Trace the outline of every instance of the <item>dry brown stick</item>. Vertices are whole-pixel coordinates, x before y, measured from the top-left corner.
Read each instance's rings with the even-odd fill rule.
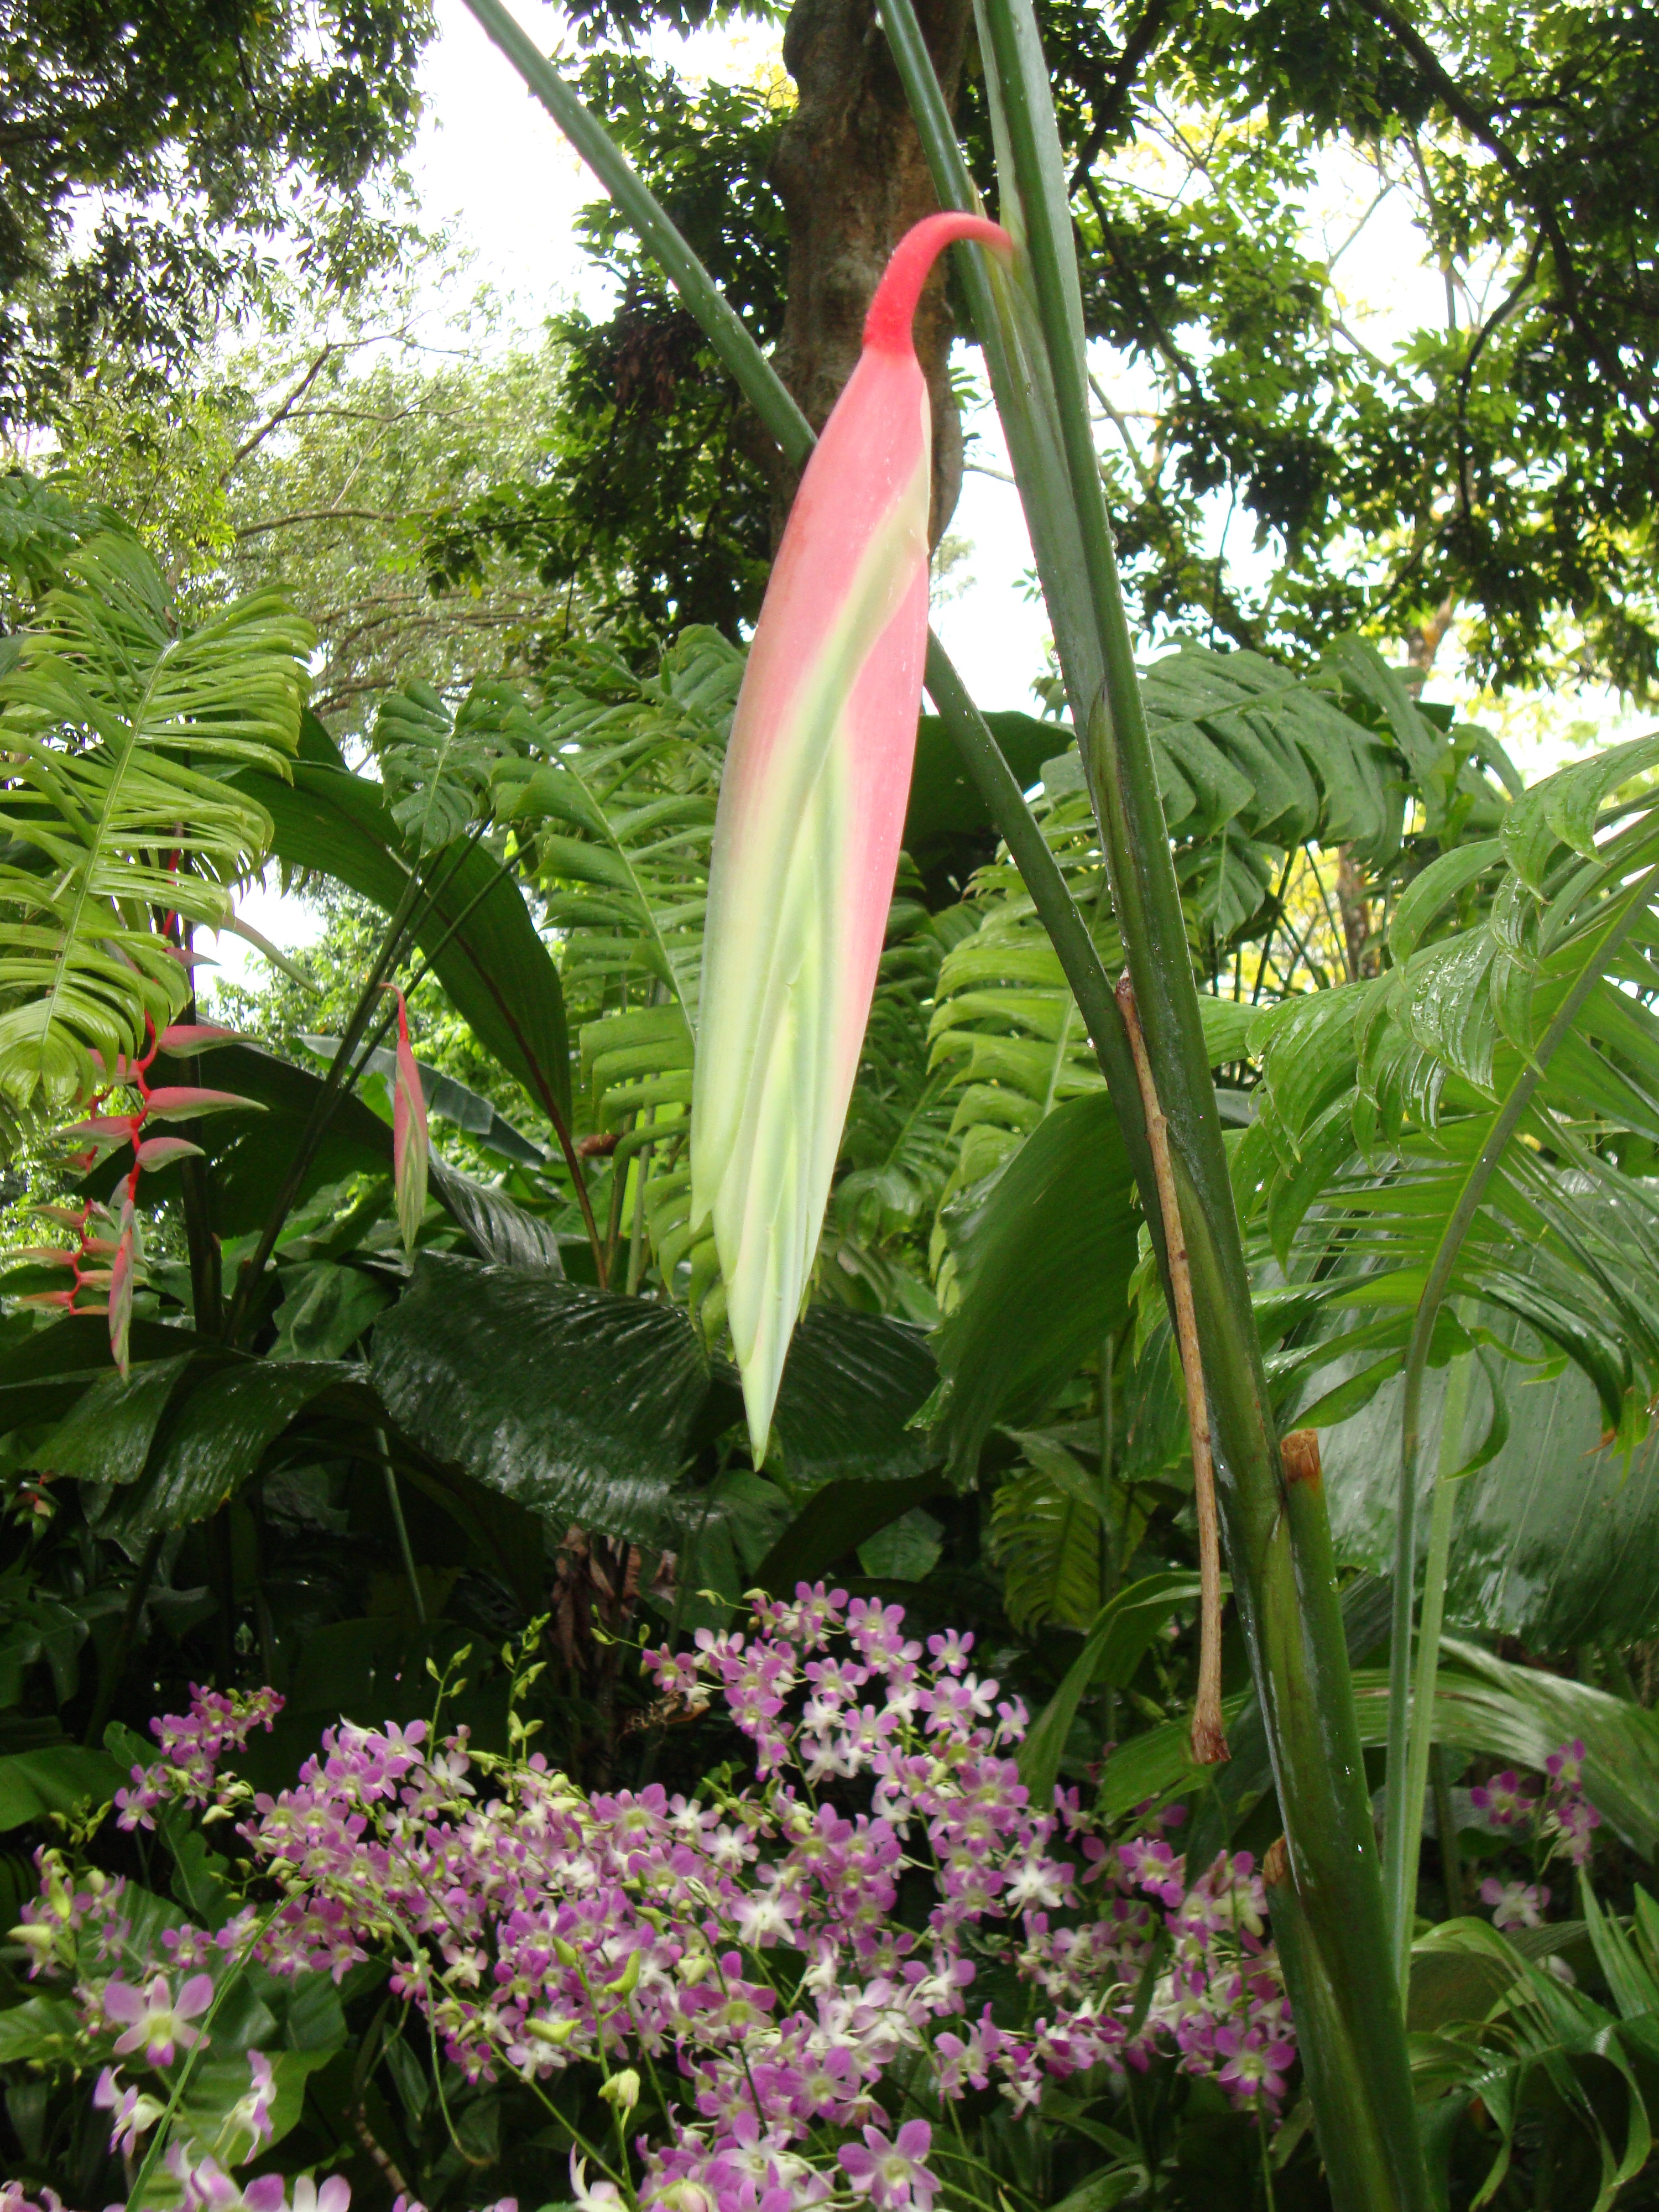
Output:
[[[1164,1227],[1190,1432],[1200,1566],[1200,1631],[1199,1677],[1191,1729],[1192,1756],[1199,1764],[1216,1764],[1229,1759],[1221,1705],[1221,1560],[1209,1416],[1183,1226],[1171,1163],[1166,1118],[1160,1106],[1141,1028],[1131,978],[1126,969],[1116,987],[1116,997],[1134,1059]]]

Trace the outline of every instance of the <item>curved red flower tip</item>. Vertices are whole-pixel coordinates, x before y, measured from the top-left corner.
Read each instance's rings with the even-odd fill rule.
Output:
[[[183,1138],[173,1137],[158,1137],[143,1139],[136,1149],[135,1165],[140,1170],[161,1167],[184,1157],[192,1155],[201,1156],[203,1148]]]
[[[426,1209],[429,1146],[428,1121],[422,1078],[410,1046],[404,996],[395,986],[385,985],[397,999],[398,1037],[393,1102],[394,1180],[399,1224],[406,1250],[412,1253]]]
[[[194,1023],[170,1024],[161,1034],[156,1042],[155,1049],[160,1052],[178,1054],[191,1054],[216,1044],[240,1040],[241,1033],[216,1024]]]
[[[205,1114],[237,1109],[264,1111],[258,1103],[245,1097],[212,1089],[187,1085],[167,1085],[153,1088],[145,1094],[145,1115],[147,1119],[163,1120],[195,1117]]]
[[[713,1222],[754,1449],[763,1455],[782,1365],[812,1265],[869,1011],[889,912],[914,757],[927,637],[931,409],[910,334],[915,308],[937,253],[954,240],[1012,251],[1006,232],[978,216],[944,213],[915,226],[896,249],[867,315],[863,353],[805,471],[773,570],[746,667],[722,779],[710,875],[692,1117],[693,1219]]]
[[[130,1198],[124,1207],[119,1234],[109,1274],[108,1294],[108,1323],[112,1357],[123,1378],[129,1372],[129,1346],[133,1294],[141,1254],[138,1227],[134,1206]]]

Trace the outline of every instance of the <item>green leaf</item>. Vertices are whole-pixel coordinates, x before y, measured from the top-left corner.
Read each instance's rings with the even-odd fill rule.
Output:
[[[1548,1754],[1579,1736],[1586,1742],[1584,1795],[1645,1858],[1659,1850],[1659,1717],[1627,1701],[1537,1668],[1513,1666],[1470,1644],[1445,1637],[1436,1695],[1435,1739],[1540,1772]],[[1387,1676],[1376,1670],[1356,1675],[1355,1685],[1362,1739],[1369,1744],[1387,1741]]]
[[[1126,1314],[1127,1285],[1135,1265],[1139,1219],[1133,1180],[1109,1100],[1101,1092],[1051,1113],[994,1182],[960,1200],[948,1225],[963,1287],[959,1303],[941,1327],[935,1342],[940,1372],[949,1387],[941,1419],[953,1465],[971,1467],[993,1423],[1029,1417],[1091,1354]]]
[[[379,763],[392,816],[403,836],[417,854],[427,854],[448,846],[488,811],[491,773],[502,758],[514,754],[510,735],[516,725],[529,725],[528,711],[510,685],[481,679],[453,712],[431,685],[419,680],[381,700],[371,742]]]
[[[548,1151],[520,1131],[488,1098],[416,1058],[423,1098],[429,1114],[448,1121],[473,1138],[483,1149],[510,1162],[539,1170],[548,1165]],[[383,1078],[390,1092],[397,1074],[397,1054],[391,1048],[378,1046],[366,1056],[366,1073]],[[331,1062],[337,1051],[339,1038],[302,1033],[298,1041],[325,1062]]]
[[[37,1462],[43,1471],[100,1483],[128,1484],[137,1480],[143,1472],[155,1431],[193,1355],[187,1350],[167,1358],[134,1365],[126,1378],[113,1370],[98,1379],[38,1449]]]
[[[1608,1637],[1621,1643],[1659,1634],[1659,1434],[1627,1454],[1601,1442],[1602,1418],[1595,1389],[1577,1371],[1529,1378],[1527,1368],[1494,1362],[1501,1371],[1509,1415],[1509,1434],[1484,1468],[1457,1485],[1446,1602],[1448,1620],[1490,1633],[1515,1636],[1533,1650],[1559,1651]],[[1390,1556],[1399,1477],[1398,1443],[1401,1388],[1396,1370],[1364,1410],[1323,1432],[1322,1457],[1337,1556],[1343,1564],[1382,1567]],[[1424,1399],[1423,1498],[1433,1477],[1446,1384],[1443,1370],[1427,1377]],[[1513,1322],[1496,1333],[1511,1343],[1522,1333]]]
[[[187,1525],[214,1512],[257,1469],[265,1452],[304,1408],[331,1385],[351,1376],[351,1369],[335,1363],[260,1359],[225,1367],[206,1375],[172,1411],[154,1446],[143,1480],[112,1499],[101,1518],[102,1532],[137,1540]]]
[[[325,1261],[281,1270],[283,1297],[276,1316],[277,1334],[269,1356],[282,1361],[337,1361],[341,1360],[394,1296],[392,1287],[368,1270]]]
[[[485,1048],[500,1060],[544,1114],[554,1109],[568,1125],[570,1113],[569,1045],[558,970],[536,929],[518,884],[483,844],[477,844],[452,869],[453,851],[427,857],[426,879],[440,886],[437,897],[422,908],[416,939],[433,962],[439,982]],[[418,854],[401,836],[377,784],[342,769],[302,763],[295,769],[292,787],[269,778],[245,777],[242,783],[268,810],[275,824],[273,848],[289,866],[328,872],[390,914],[397,907]]]
[[[68,1998],[36,1996],[0,2012],[0,2066],[30,2062],[50,2063],[74,2061],[86,2048],[86,2034],[75,2004]]]
[[[1004,1604],[1012,1624],[1024,1634],[1043,1625],[1086,1631],[1100,1608],[1103,1522],[1099,1494],[1094,1483],[1071,1452],[1039,1434],[1013,1433],[1029,1465],[1006,1477],[994,1495],[991,1518],[991,1551],[1004,1576]]]
[[[660,1540],[671,1495],[710,1387],[709,1366],[689,1319],[676,1309],[563,1283],[540,1271],[485,1266],[451,1255],[421,1256],[407,1294],[375,1327],[372,1376],[392,1418],[424,1449],[556,1520],[640,1540]]]
[[[147,1018],[160,1030],[189,996],[188,974],[153,925],[152,914],[172,909],[194,923],[216,927],[230,913],[230,888],[263,860],[272,834],[268,813],[222,778],[224,770],[256,763],[277,782],[297,742],[312,632],[273,592],[234,602],[197,628],[181,629],[161,570],[137,538],[109,532],[82,543],[66,563],[73,581],[46,594],[0,677],[0,745],[9,765],[0,799],[0,902],[9,913],[0,988],[0,1138],[22,1113],[59,1113],[95,1082],[94,1051],[106,1066],[143,1048]]]
[[[931,1349],[920,1330],[892,1319],[821,1304],[810,1309],[792,1339],[773,1419],[791,1485],[797,1491],[832,1480],[888,1480],[915,1475],[939,1459],[927,1434],[908,1425],[937,1383],[938,1372]]]
[[[829,1482],[817,1492],[780,1536],[756,1571],[757,1585],[775,1595],[791,1595],[799,1581],[812,1581],[940,1491],[940,1476],[929,1474],[890,1481],[847,1480]]]
[[[1081,1652],[1067,1671],[1058,1690],[1030,1729],[1018,1758],[1021,1778],[1030,1791],[1033,1806],[1040,1810],[1050,1805],[1072,1725],[1084,1696],[1097,1685],[1124,1685],[1150,1644],[1175,1611],[1196,1601],[1200,1586],[1197,1576],[1176,1571],[1160,1571],[1127,1587],[1098,1610]]]
[[[56,1813],[72,1816],[90,1804],[107,1802],[127,1778],[125,1771],[105,1752],[70,1743],[0,1758],[0,1831],[13,1829]]]

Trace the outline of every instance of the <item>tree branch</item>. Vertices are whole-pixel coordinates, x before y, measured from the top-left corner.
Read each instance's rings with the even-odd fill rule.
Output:
[[[1139,17],[1126,39],[1115,69],[1095,112],[1094,120],[1074,166],[1069,189],[1074,192],[1079,189],[1127,100],[1136,76],[1155,46],[1175,9],[1176,0],[1147,0]]]
[[[1400,43],[1448,114],[1489,153],[1514,185],[1522,201],[1529,209],[1553,256],[1563,308],[1585,349],[1614,388],[1624,394],[1651,425],[1653,412],[1624,374],[1616,356],[1606,351],[1594,323],[1583,311],[1577,265],[1550,197],[1534,180],[1532,170],[1499,132],[1492,116],[1481,109],[1445,68],[1423,36],[1386,0],[1358,0],[1367,14]]]

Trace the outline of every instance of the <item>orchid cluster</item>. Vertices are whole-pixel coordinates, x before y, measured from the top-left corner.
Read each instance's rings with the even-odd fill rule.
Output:
[[[1577,1738],[1548,1754],[1545,1761],[1545,1785],[1541,1794],[1530,1794],[1520,1773],[1509,1768],[1470,1790],[1471,1803],[1494,1831],[1514,1831],[1517,1841],[1530,1836],[1538,1874],[1558,1856],[1581,1872],[1589,1863],[1601,1816],[1583,1794],[1583,1780],[1585,1744]],[[1512,1932],[1540,1927],[1553,1893],[1542,1881],[1491,1876],[1483,1881],[1480,1893],[1499,1930]]]
[[[95,1961],[119,1959],[120,1883],[76,1889],[58,1855],[42,1854],[42,1889],[18,1932],[41,1971],[72,1972],[88,2034],[113,2039],[110,2058],[155,2072],[206,2041],[210,1995],[234,1957],[287,1977],[387,1959],[392,1994],[423,2014],[447,2059],[475,2082],[513,2075],[542,2095],[569,2135],[573,2193],[586,2212],[784,2212],[818,2203],[927,2212],[945,2183],[975,2196],[962,2101],[988,2091],[1024,2112],[1060,2081],[1102,2095],[1163,2055],[1268,2122],[1279,2112],[1296,2045],[1259,1877],[1248,1854],[1223,1854],[1192,1880],[1171,1843],[1179,1807],[1125,1841],[1103,1832],[1070,1791],[1032,1806],[1013,1755],[1027,1725],[1024,1707],[974,1670],[971,1635],[907,1638],[902,1610],[803,1583],[792,1601],[757,1599],[743,1632],[698,1631],[694,1649],[645,1655],[664,1711],[720,1703],[755,1748],[752,1779],[724,1768],[684,1796],[656,1785],[589,1796],[527,1747],[531,1730],[515,1718],[511,1759],[424,1724],[330,1729],[294,1787],[272,1798],[217,1772],[220,1759],[277,1711],[276,1698],[195,1692],[189,1713],[153,1723],[163,1753],[119,1795],[119,1824],[143,1828],[169,1803],[233,1820],[270,1893],[212,1931],[171,1930],[173,1976],[99,1980]],[[278,2212],[224,2178],[225,2136],[172,2153],[191,2212]],[[128,2148],[161,2108],[110,2069],[97,2093]],[[580,2067],[609,2114],[581,2134],[553,2086]],[[239,2131],[258,2136],[257,2065]]]

